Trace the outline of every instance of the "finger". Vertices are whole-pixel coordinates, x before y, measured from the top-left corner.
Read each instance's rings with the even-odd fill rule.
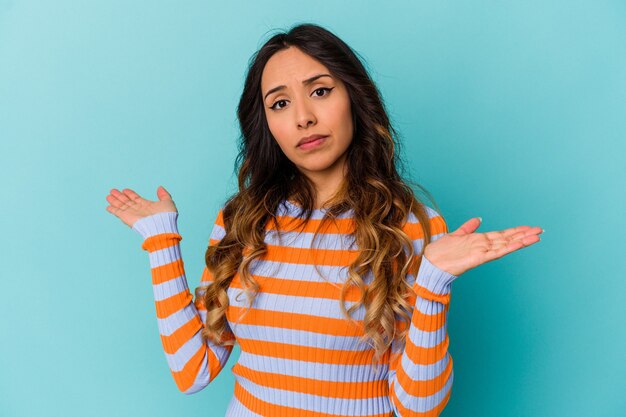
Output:
[[[142,199],[142,197],[140,196],[135,192],[131,189],[126,188],[126,189],[123,190],[124,195],[125,195],[128,197],[130,201],[135,202]]]
[[[129,205],[129,198],[123,193],[116,189],[112,189],[111,191],[111,195],[115,197],[118,201],[120,201],[122,205]]]
[[[473,233],[480,226],[481,222],[481,221],[478,217],[470,219],[460,226],[460,227],[450,234],[456,236],[460,236]]]
[[[488,238],[492,240],[503,239],[507,239],[521,232],[525,232],[526,230],[530,229],[530,226],[519,226],[510,228],[499,231],[493,231],[484,233]]]
[[[499,245],[505,244],[514,240],[519,240],[523,239],[528,236],[535,236],[542,233],[543,229],[539,227],[521,226],[520,227],[511,229],[507,232],[508,231],[492,232],[482,234],[487,237],[487,239],[495,244]],[[510,234],[512,230],[517,230],[521,228],[521,230],[515,233]]]
[[[505,255],[531,245],[540,241],[540,237],[536,235],[530,235],[522,238],[509,241],[505,243],[501,241],[499,242],[492,242],[487,252],[484,253],[489,262],[491,260],[497,259]]]
[[[133,191],[129,189],[124,189],[123,192],[122,190],[123,194],[127,198],[126,203],[127,204],[131,207],[135,207],[139,205],[140,205],[142,198],[137,194]]]
[[[112,190],[110,195],[107,196],[106,199],[112,206],[118,209],[122,209],[127,207],[127,205],[118,198],[116,194]]]
[[[119,217],[119,213],[123,211],[118,208],[110,205],[106,207],[106,210],[111,213]]]
[[[160,200],[167,199],[172,199],[170,194],[169,193],[163,186],[159,186],[159,187],[157,190],[157,196],[158,196]]]
[[[522,240],[528,237],[535,236],[537,236],[543,233],[543,229],[539,227],[532,227],[525,230],[523,230],[510,236],[505,239],[510,240]]]
[[[108,206],[107,205],[106,210],[114,215],[125,224],[127,225],[127,226],[132,228],[132,225],[127,223],[126,221],[122,219],[122,217],[124,210],[122,209],[117,208],[113,206]]]
[[[129,201],[127,196],[123,195],[125,194],[123,193],[118,190],[114,188],[114,189],[111,190],[111,195],[117,199],[122,205],[126,205],[128,202]]]
[[[537,236],[543,233],[543,229],[540,227],[533,227],[531,228],[513,236],[514,238],[519,239],[529,236]]]

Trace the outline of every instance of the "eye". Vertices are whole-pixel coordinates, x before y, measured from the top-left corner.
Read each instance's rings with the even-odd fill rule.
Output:
[[[323,96],[328,95],[328,93],[333,89],[331,88],[322,87],[317,89],[313,92],[315,93],[319,91],[326,91],[328,92],[322,95]],[[318,97],[320,97],[319,94]]]
[[[322,87],[317,89],[315,89],[313,94],[315,94],[321,91],[324,91],[325,93],[321,95],[317,94],[316,96],[319,97],[323,97],[327,95],[334,87],[332,88]],[[277,104],[286,102],[288,100],[277,100],[271,107],[270,105],[270,109],[275,110],[281,110],[285,106],[277,108],[276,106]]]
[[[278,110],[282,109],[282,107],[277,109],[278,108],[275,108],[278,103],[284,102],[287,100],[280,100],[276,101],[271,107],[270,105],[270,109],[274,110]]]

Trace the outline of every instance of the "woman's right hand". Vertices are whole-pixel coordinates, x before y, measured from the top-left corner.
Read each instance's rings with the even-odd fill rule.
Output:
[[[176,206],[169,193],[160,185],[157,189],[158,201],[152,201],[144,199],[132,190],[124,188],[121,192],[114,188],[106,198],[109,204],[105,209],[119,218],[124,223],[130,227],[138,220],[144,217],[163,212],[177,212]]]

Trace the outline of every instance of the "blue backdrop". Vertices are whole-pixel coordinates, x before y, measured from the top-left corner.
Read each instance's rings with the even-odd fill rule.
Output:
[[[452,231],[473,216],[483,216],[482,232],[526,224],[545,227],[541,242],[470,271],[454,283],[449,319],[450,349],[455,365],[455,383],[444,416],[626,416],[626,350],[624,260],[626,149],[626,3],[622,1],[326,1],[209,2],[205,1],[0,1],[0,173],[2,177],[2,288],[0,295],[0,416],[222,416],[230,399],[234,381],[230,370],[240,353],[237,347],[217,381],[199,393],[188,397],[178,391],[168,369],[158,334],[147,253],[140,248],[142,238],[105,210],[110,189],[128,187],[153,200],[159,183],[171,192],[178,206],[183,253],[190,286],[198,285],[212,223],[220,205],[236,186],[233,168],[238,130],[235,112],[249,56],[277,29],[286,29],[297,23],[314,22],[331,29],[362,55],[382,93],[394,125],[402,134],[405,156],[415,179],[434,195]]]

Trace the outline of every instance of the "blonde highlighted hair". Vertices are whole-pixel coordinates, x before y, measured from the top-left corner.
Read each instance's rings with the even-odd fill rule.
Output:
[[[398,148],[397,134],[391,125],[378,90],[354,51],[328,30],[312,24],[302,24],[285,33],[277,33],[256,52],[249,67],[238,108],[238,115],[241,131],[237,161],[239,191],[230,198],[219,213],[226,233],[217,243],[208,247],[205,258],[207,268],[211,274],[211,284],[196,290],[196,299],[207,312],[202,338],[224,345],[231,345],[235,342],[227,327],[226,313],[229,303],[227,291],[234,276],[238,274],[250,306],[260,288],[249,269],[254,260],[262,259],[267,250],[265,235],[268,222],[274,222],[275,228],[280,229],[276,214],[283,200],[295,201],[301,208],[304,223],[310,219],[316,197],[313,185],[284,154],[272,136],[265,119],[260,85],[263,68],[273,54],[285,48],[296,47],[318,60],[346,85],[350,97],[355,133],[347,152],[347,174],[339,190],[325,205],[324,215],[313,238],[340,214],[352,209],[355,243],[360,253],[348,269],[347,279],[341,290],[340,307],[346,318],[352,320],[351,314],[362,305],[366,308],[363,323],[364,337],[375,350],[373,361],[379,363],[394,340],[402,344],[408,331],[415,293],[406,280],[407,273],[417,274],[424,248],[431,240],[433,222],[427,208],[416,196],[410,185],[420,190],[434,202],[431,195],[422,187],[403,178],[397,171],[401,164]],[[357,288],[361,296],[349,309],[345,309],[345,297],[352,287]],[[447,232],[443,218],[435,216],[438,222],[435,233]],[[423,239],[421,254],[414,253],[413,240]],[[418,227],[407,227],[412,212]],[[362,277],[371,273],[373,278],[368,286]]]

